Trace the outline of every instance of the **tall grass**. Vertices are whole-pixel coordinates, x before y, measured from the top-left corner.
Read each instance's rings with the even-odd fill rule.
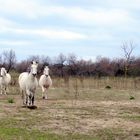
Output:
[[[75,99],[81,99],[78,97],[82,95],[84,97],[88,97],[84,94],[90,94],[89,96],[91,96],[93,92],[95,94],[96,91],[94,90],[107,90],[106,86],[107,87],[110,87],[110,91],[103,91],[106,92],[113,92],[113,90],[129,90],[129,92],[127,93],[129,97],[134,96],[135,90],[139,91],[140,87],[139,88],[140,83],[140,79],[139,77],[135,78],[131,77],[132,78],[116,77],[103,77],[99,78],[95,77],[86,77],[82,76],[72,77],[68,75],[64,77],[54,77],[52,76],[53,85],[52,86],[53,90],[51,90],[49,89],[48,93],[50,96],[49,92],[53,93],[52,96],[56,97],[57,98],[66,97],[64,98],[70,99],[71,97]],[[19,94],[20,96],[19,91],[18,78],[19,74],[14,72],[11,72],[12,79],[12,83],[10,87],[10,94],[13,95]],[[36,95],[41,95],[41,91],[39,87],[38,90],[39,94]],[[55,92],[57,93],[57,97],[54,93]],[[61,95],[63,96],[60,96]]]
[[[104,77],[100,78],[90,77],[70,77],[66,79],[67,78],[62,78],[54,77],[53,80],[53,86],[56,87],[62,87],[69,88],[71,90],[74,88],[77,92],[79,87],[81,89],[88,88],[101,89],[107,87],[105,86],[109,86],[114,89],[118,89],[122,90],[129,89],[139,89],[140,79],[138,78],[131,78],[115,77]]]
[[[66,92],[70,92],[71,89],[76,90],[77,93],[78,91],[78,89],[90,88],[98,89],[105,88],[107,86],[109,86],[114,89],[118,89],[122,90],[129,89],[139,89],[140,81],[140,77],[135,78],[131,77],[130,78],[120,77],[103,77],[99,78],[95,77],[91,77],[77,76],[75,77],[69,76],[68,75],[64,77],[54,77],[52,76],[53,83],[53,87],[62,87],[67,88]],[[18,86],[18,78],[19,74],[13,71],[11,72],[12,80],[11,84],[14,88],[14,86]]]
[[[140,88],[139,89],[140,82],[139,78],[132,78],[114,77],[104,77],[100,78],[90,77],[73,77],[63,78],[53,77],[53,87],[56,88],[59,93],[58,95],[60,96],[60,94],[69,99],[76,99],[74,100],[81,99],[89,99],[94,96],[95,100],[98,99],[108,100],[107,99],[119,100],[128,99],[132,96],[136,99],[137,93],[138,92]],[[110,90],[109,91],[107,87],[109,87]],[[104,99],[103,98],[104,95]]]

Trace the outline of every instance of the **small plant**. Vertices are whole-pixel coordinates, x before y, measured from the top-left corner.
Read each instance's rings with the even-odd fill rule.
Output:
[[[131,97],[128,99],[133,100],[136,98],[134,96],[129,96]]]
[[[14,99],[13,98],[9,98],[8,101],[8,103],[14,103]]]
[[[111,86],[108,85],[104,88],[108,89],[111,89]]]

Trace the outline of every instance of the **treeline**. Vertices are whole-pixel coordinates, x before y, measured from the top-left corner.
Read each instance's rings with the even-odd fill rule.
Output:
[[[73,54],[66,56],[64,54],[60,54],[56,57],[55,58],[51,58],[47,56],[31,56],[28,58],[19,62],[16,61],[16,56],[14,51],[12,50],[8,51],[6,51],[1,54],[0,57],[0,66],[5,66],[9,72],[9,70],[13,70],[20,73],[24,71],[28,71],[28,67],[29,67],[31,61],[34,60],[38,61],[39,65],[39,69],[38,70],[40,75],[42,73],[44,64],[45,65],[48,65],[50,68],[50,74],[53,76],[61,76],[59,77],[68,76],[93,76],[97,77],[108,76],[125,76],[125,72],[127,75],[128,76],[140,76],[140,58],[132,57],[131,58],[129,62],[127,60],[127,68],[126,66],[126,62],[125,58],[113,59],[111,59],[103,57],[97,57],[96,61],[80,59],[75,55]]]

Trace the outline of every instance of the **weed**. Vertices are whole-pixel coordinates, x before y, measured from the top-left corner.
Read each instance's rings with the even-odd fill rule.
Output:
[[[130,96],[129,98],[130,100],[134,100],[136,98],[134,96]]]
[[[14,99],[13,98],[9,98],[8,101],[8,103],[14,103]]]

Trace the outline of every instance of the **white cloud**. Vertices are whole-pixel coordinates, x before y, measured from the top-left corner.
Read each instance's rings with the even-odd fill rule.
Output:
[[[61,30],[45,29],[30,29],[14,28],[7,28],[9,27],[5,28],[5,32],[15,33],[19,35],[27,35],[34,36],[38,36],[48,39],[55,39],[70,40],[76,40],[83,39],[87,39],[88,36],[85,35],[80,33],[69,31],[65,30]]]
[[[38,4],[40,4],[32,0],[28,1],[29,0],[11,0],[13,1],[9,0],[0,0],[0,11],[7,14],[18,15],[27,17],[26,16],[29,18],[35,18],[38,11],[37,9],[39,8],[39,10],[41,9]]]
[[[114,38],[113,35],[110,35],[112,34],[105,31],[101,31],[97,30],[99,31],[96,30],[94,33],[89,36],[89,39],[91,39],[95,41],[108,41],[112,40],[113,42]]]
[[[15,25],[15,23],[10,20],[3,18],[0,17],[0,32],[4,32],[5,30],[6,29],[8,28],[6,27],[11,27]]]
[[[23,41],[9,40],[1,40],[0,43],[0,45],[3,45],[14,46],[27,45],[31,44],[30,43],[29,41]]]
[[[38,36],[48,39],[56,39],[73,40],[86,39],[87,37],[87,35],[73,31],[71,31],[61,28],[57,29],[53,30],[55,29],[49,29],[51,28],[46,29],[45,27],[41,29],[37,28],[36,29],[26,28],[20,28],[21,25],[17,24],[17,23],[12,21],[5,18],[1,18],[0,16],[0,33],[13,33],[19,35],[23,35]]]
[[[90,10],[84,9],[77,7],[72,7],[68,8],[60,7],[62,8],[57,8],[59,9],[55,11],[57,11],[56,14],[60,14],[64,16],[62,17],[76,21],[82,24],[85,23],[88,25],[104,26],[105,25],[109,26],[112,25],[125,24],[132,21],[132,20],[128,12],[124,10],[114,9],[110,9],[110,10],[103,8],[105,9],[98,9]]]
[[[63,4],[63,1],[59,2],[49,0],[49,2],[41,0],[0,0],[0,34],[4,40],[0,41],[0,45],[13,47],[16,46],[33,46],[40,44],[46,46],[46,42],[51,46],[52,45],[56,47],[52,52],[61,50],[58,46],[62,46],[63,48],[68,49],[67,52],[72,51],[64,45],[68,42],[70,45],[73,44],[73,46],[80,46],[76,52],[84,56],[85,51],[83,54],[79,53],[82,49],[81,46],[84,46],[87,52],[92,52],[89,54],[89,58],[92,58],[92,54],[98,54],[106,52],[111,56],[111,52],[106,51],[110,43],[114,45],[111,46],[117,46],[120,41],[129,39],[138,40],[139,32],[139,26],[140,20],[135,18],[139,16],[134,9],[139,10],[140,8],[140,0],[118,0],[116,3],[112,0],[101,1],[101,0],[96,1],[88,0],[89,1],[84,0],[84,3],[86,3],[86,6],[81,4],[79,0],[79,4],[75,4],[73,0],[71,4],[67,4],[66,0]],[[87,48],[89,46],[96,46],[96,49],[93,50],[88,48],[88,51]],[[23,38],[28,38],[28,40],[24,42]],[[48,41],[45,42],[46,39],[51,39]],[[88,59],[88,56],[85,56],[85,59]],[[59,42],[58,40],[64,40]],[[36,41],[36,44],[33,42]],[[65,6],[63,5],[65,2]],[[91,5],[87,4],[91,3]],[[84,40],[83,42],[80,40]],[[39,38],[36,40],[34,39]],[[105,50],[104,52],[103,47]]]
[[[108,5],[113,6],[111,7],[116,7],[124,9],[135,9],[135,10],[140,8],[140,0],[117,0],[117,2],[113,3],[115,2],[111,0],[107,0],[106,3]]]
[[[86,56],[79,58],[81,59],[88,60],[86,61],[90,60],[94,62],[96,60],[96,56],[94,56],[88,55],[90,56]]]
[[[28,27],[28,20],[25,19],[25,23],[27,23],[27,26],[23,28],[22,25],[18,25],[18,23],[2,18],[0,18],[0,32],[6,32],[15,33],[21,35],[30,35],[31,37],[36,36],[38,36],[47,39],[52,39],[73,40],[79,40],[81,39],[90,40],[92,39],[96,41],[109,40],[107,41],[112,40],[114,39],[112,34],[113,30],[113,28],[115,29],[119,27],[120,28],[124,29],[129,27],[130,30],[129,24],[130,25],[136,21],[130,16],[130,15],[128,11],[119,9],[115,9],[99,8],[96,6],[92,9],[86,9],[79,7],[71,7],[65,6],[67,7],[52,5],[44,5],[38,0],[11,0],[6,0],[4,1],[0,0],[0,9],[1,13],[2,11],[6,12],[10,15],[15,15],[17,18],[17,15],[24,16],[22,17],[31,19],[32,18],[37,20],[39,16],[45,18],[49,15],[56,17],[61,17],[61,19],[67,19],[70,24],[70,22],[77,23],[79,24],[77,25],[85,25],[88,27],[87,32],[82,33],[82,27],[78,33],[77,29],[72,31],[68,29],[63,27],[63,23],[58,27],[54,29],[53,28],[49,28],[43,27],[45,28],[39,29],[37,26],[35,29],[31,29]],[[112,31],[108,32],[106,27],[108,27],[112,29]],[[111,3],[111,1],[109,0],[107,1]],[[47,27],[47,22],[46,25]],[[57,22],[56,25],[57,27]]]
[[[131,18],[129,16],[128,12],[124,9],[125,10],[117,9],[106,9],[104,8],[100,9],[96,6],[93,5],[93,9],[86,9],[79,7],[72,7],[66,6],[66,7],[55,5],[46,5],[37,0],[11,0],[0,0],[0,11],[5,13],[22,16],[22,17],[32,19],[37,19],[40,17],[47,17],[48,15],[55,16],[60,16],[64,18],[65,19],[67,19],[75,21],[82,23],[80,24],[85,23],[91,25],[91,24],[100,25],[110,25],[114,24],[116,25],[119,23],[124,23],[128,22]],[[125,2],[119,2],[127,5],[131,5],[126,2],[128,0],[122,0]],[[107,2],[111,3],[111,1],[110,0]],[[131,3],[133,2],[130,0],[130,4]],[[114,1],[111,5],[113,6]],[[138,4],[138,1],[136,0],[137,2]]]

